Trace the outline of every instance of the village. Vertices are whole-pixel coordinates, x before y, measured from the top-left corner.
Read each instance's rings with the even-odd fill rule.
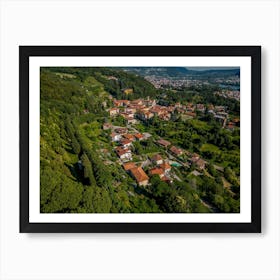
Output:
[[[199,112],[204,114],[206,111],[219,121],[222,127],[231,130],[235,129],[236,123],[240,120],[233,120],[229,121],[228,114],[225,106],[218,106],[199,104],[195,104],[189,103],[185,105],[177,103],[171,106],[165,106],[159,105],[155,99],[145,98],[147,99],[127,100],[121,100],[113,99],[114,107],[108,109],[109,114],[112,119],[118,116],[122,116],[126,122],[126,127],[115,126],[109,122],[103,123],[103,130],[110,130],[110,138],[111,142],[118,146],[114,149],[124,170],[135,180],[139,186],[148,186],[150,177],[157,174],[161,180],[171,184],[174,179],[181,180],[172,169],[183,166],[189,168],[192,164],[196,169],[192,171],[195,176],[201,175],[207,163],[201,156],[196,153],[192,153],[186,150],[177,147],[167,140],[157,137],[154,139],[150,133],[146,132],[140,133],[133,125],[141,122],[145,122],[156,116],[161,120],[166,121],[171,120],[173,114],[177,114],[190,119],[195,118]],[[152,137],[154,143],[161,149],[162,153],[156,153],[145,158],[138,162],[133,161],[133,146],[135,142],[140,142],[146,139]]]

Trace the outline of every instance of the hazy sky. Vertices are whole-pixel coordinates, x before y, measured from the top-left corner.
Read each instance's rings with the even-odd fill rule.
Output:
[[[186,67],[187,69],[192,70],[200,71],[207,70],[226,70],[235,69],[239,69],[239,67]]]

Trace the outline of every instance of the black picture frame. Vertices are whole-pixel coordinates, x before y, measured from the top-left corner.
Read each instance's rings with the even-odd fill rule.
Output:
[[[19,80],[20,84],[19,93],[20,104],[19,108],[20,120],[20,233],[26,233],[132,233],[211,233],[215,232],[224,233],[261,233],[261,46],[19,46]],[[251,56],[251,149],[251,223],[30,223],[29,218],[29,111],[29,58],[33,56],[140,56]]]

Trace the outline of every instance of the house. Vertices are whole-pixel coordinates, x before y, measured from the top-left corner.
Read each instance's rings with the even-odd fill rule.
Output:
[[[168,178],[165,174],[162,178],[161,176],[161,180],[167,183],[172,183],[173,181],[169,176]]]
[[[129,171],[131,175],[137,182],[139,186],[146,186],[149,182],[149,178],[148,176],[141,167],[137,167],[130,169],[130,171]]]
[[[140,99],[136,99],[138,100],[134,100],[129,103],[134,106],[138,106],[143,104],[143,101]]]
[[[116,152],[120,159],[125,160],[132,160],[132,155],[130,150],[126,148],[118,147],[116,150]]]
[[[236,128],[235,123],[231,122],[229,122],[226,127],[228,130],[232,131]]]
[[[179,114],[182,114],[186,111],[182,108],[176,108],[176,112]]]
[[[116,142],[120,141],[121,137],[121,135],[114,132],[112,132],[110,136],[111,136],[111,141]]]
[[[228,113],[224,112],[217,112],[217,113],[218,116],[222,116],[226,118],[228,117]]]
[[[142,120],[148,120],[150,119],[155,115],[149,111],[147,112],[146,112],[143,110],[141,110],[138,114],[138,118],[140,118]]]
[[[196,117],[196,113],[192,112],[187,112],[184,114],[190,117],[195,118]]]
[[[191,158],[191,162],[193,163],[199,160],[200,156],[198,154],[194,153],[193,154]]]
[[[108,123],[104,123],[103,126],[103,130],[113,129],[111,128],[113,127],[112,124]]]
[[[121,115],[121,116],[126,119],[131,118],[135,117],[134,116],[134,114],[130,114],[125,112],[123,112],[119,114]]]
[[[126,112],[126,116],[129,118],[134,118],[134,113],[128,110]]]
[[[226,107],[224,106],[215,106],[215,111],[218,112],[225,112],[226,111]]]
[[[127,106],[130,102],[129,100],[114,100],[114,105],[117,107],[123,106]]]
[[[120,142],[121,145],[126,148],[130,147],[132,145],[132,141],[131,141],[127,139],[122,139]]]
[[[123,127],[118,127],[120,128],[116,128],[115,131],[117,133],[122,135],[123,134],[127,133],[127,128]]]
[[[129,116],[133,117],[136,111],[136,109],[131,109],[130,107],[126,107],[125,110],[126,113],[130,115]]]
[[[128,140],[132,141],[136,140],[135,139],[134,135],[130,134],[124,134],[122,137]]]
[[[159,118],[166,121],[170,120],[171,116],[171,114],[169,113],[164,113],[160,115],[159,114]]]
[[[204,168],[205,170],[205,166],[206,162],[202,159],[200,159],[195,162],[195,163],[199,169],[203,170]]]
[[[139,141],[143,140],[144,139],[144,135],[140,133],[135,133],[137,134],[134,134],[135,139]]]
[[[122,100],[115,100],[114,101],[113,100],[114,106],[118,107],[123,106],[123,104]]]
[[[150,112],[157,116],[159,116],[165,113],[167,111],[164,109],[165,108],[157,105],[153,107],[150,109]]]
[[[161,155],[157,154],[153,156],[152,155],[151,160],[152,162],[158,165],[163,163],[163,157],[162,159]]]
[[[176,156],[181,156],[183,153],[184,152],[180,149],[174,146],[172,146],[169,150]]]
[[[157,141],[158,144],[163,147],[166,148],[172,144],[170,142],[163,139],[161,139]]]
[[[146,101],[145,99],[145,102],[144,102],[146,106],[152,107],[156,105],[156,100],[150,100],[149,97]]]
[[[130,117],[126,118],[127,125],[128,124],[136,124],[137,122],[137,120],[133,117]]]
[[[201,112],[205,112],[205,108],[204,104],[197,104],[196,106],[196,110]]]
[[[164,171],[162,168],[156,167],[154,168],[153,168],[149,170],[149,174],[152,176],[155,175],[159,175],[160,179],[161,178],[163,177],[165,172]]]
[[[171,165],[170,167],[169,163],[165,162],[159,165],[159,167],[163,169],[165,173],[169,173],[167,172],[171,171]]]
[[[175,108],[174,106],[169,106],[167,107],[166,108],[167,112],[172,113],[174,112]]]
[[[191,103],[188,103],[186,109],[188,112],[193,112],[195,110],[195,106]]]
[[[137,110],[135,106],[130,105],[126,108],[126,112],[135,114]]]
[[[128,106],[130,103],[130,101],[128,100],[122,100],[123,104],[123,106]]]
[[[126,162],[128,163],[123,163],[123,167],[126,172],[127,170],[127,172],[133,168],[137,168],[136,164],[133,162]]]
[[[109,112],[110,116],[114,116],[118,115],[119,111],[119,109],[117,108],[112,108],[108,110],[110,111]]]
[[[144,119],[147,120],[148,120],[154,117],[154,114],[153,113],[149,111],[149,112],[144,113]]]

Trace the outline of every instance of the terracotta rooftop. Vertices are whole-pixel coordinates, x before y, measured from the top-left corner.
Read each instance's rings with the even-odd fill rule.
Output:
[[[121,144],[124,145],[131,144],[129,143],[133,142],[127,139],[123,139],[122,141],[121,139]]]
[[[128,149],[124,149],[122,150],[116,150],[117,154],[120,156],[124,155],[125,154],[130,153],[132,152]]]
[[[149,170],[150,175],[163,175],[164,174],[164,170],[162,168],[156,167]]]
[[[131,169],[130,170],[130,171],[132,175],[136,180],[138,183],[141,182],[148,180],[149,178],[142,168],[140,167],[136,167]]]
[[[134,137],[138,139],[142,139],[144,137],[143,134],[139,133],[135,134]]]
[[[165,147],[166,147],[172,144],[170,142],[163,139],[161,139],[156,142]]]
[[[174,146],[173,145],[170,149],[171,152],[177,155],[180,155],[184,152],[182,150]]]
[[[161,155],[157,154],[155,155],[150,159],[154,161],[158,161],[162,160],[162,159]]]
[[[137,167],[135,163],[133,162],[127,162],[129,163],[125,163],[124,162],[123,167],[126,171],[133,169],[131,168],[136,168]]]
[[[165,176],[161,177],[161,180],[167,182],[171,182],[173,181],[169,178],[170,177]]]
[[[168,163],[164,162],[164,163],[159,165],[161,169],[162,168],[164,170],[171,169],[171,167]]]
[[[120,127],[118,128],[116,128],[115,131],[119,133],[126,133],[127,129],[128,128]]]
[[[134,136],[131,134],[124,134],[123,137],[129,140],[134,140]]]

